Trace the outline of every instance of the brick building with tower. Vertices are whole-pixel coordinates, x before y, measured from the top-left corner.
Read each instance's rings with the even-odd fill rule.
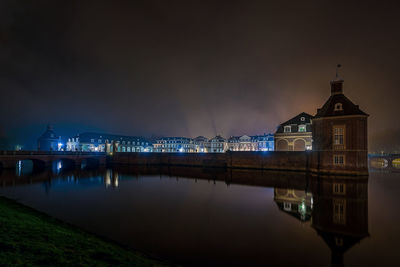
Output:
[[[318,110],[312,121],[313,152],[311,162],[311,170],[320,173],[338,173],[347,174],[368,175],[368,161],[367,156],[368,152],[367,139],[367,120],[369,115],[364,112],[343,94],[343,80],[337,76],[335,80],[331,81],[331,95],[324,105]]]

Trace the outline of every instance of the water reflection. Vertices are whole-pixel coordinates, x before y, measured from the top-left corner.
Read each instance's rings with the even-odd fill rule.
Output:
[[[313,207],[313,200],[312,193],[305,191],[287,188],[274,188],[274,200],[278,206],[280,210],[298,219],[303,222],[306,221],[310,221]]]
[[[231,258],[220,260],[220,264],[244,263],[249,260],[244,255],[255,257],[251,252],[258,249],[269,251],[285,248],[285,242],[274,238],[273,228],[278,226],[269,223],[275,219],[279,225],[287,220],[300,222],[308,230],[318,235],[320,244],[309,241],[310,250],[317,251],[322,241],[330,250],[330,263],[335,266],[344,266],[344,255],[355,245],[369,236],[368,221],[368,178],[351,179],[340,177],[311,176],[305,173],[294,173],[239,170],[209,169],[182,167],[153,167],[139,166],[114,169],[101,169],[85,170],[81,169],[63,170],[62,165],[56,173],[50,170],[26,176],[16,177],[15,172],[5,170],[0,176],[0,185],[5,188],[29,184],[42,184],[47,194],[55,187],[68,187],[78,185],[97,189],[91,196],[100,201],[106,193],[109,200],[102,205],[106,211],[109,203],[111,216],[106,213],[99,215],[93,210],[80,209],[71,202],[73,209],[68,216],[81,216],[87,219],[74,218],[73,222],[81,223],[85,226],[88,221],[96,221],[96,224],[87,226],[106,234],[108,228],[106,216],[112,218],[114,224],[117,219],[122,233],[115,232],[109,233],[110,237],[122,242],[130,242],[126,237],[128,232],[137,229],[151,229],[141,237],[139,232],[135,232],[134,237],[144,243],[150,239],[147,249],[153,249],[157,253],[165,253],[164,257],[187,263],[201,256],[208,259],[198,265],[214,263],[216,255],[206,249],[214,244],[219,244],[218,249],[223,255],[225,246],[247,244],[240,248],[241,256],[231,252],[232,248],[226,248],[227,253]],[[199,217],[194,217],[189,224],[179,226],[181,221],[196,215],[192,208],[185,209],[184,206],[203,198],[204,190],[219,190],[222,197],[227,192],[234,192],[240,188],[241,206],[234,206],[234,214],[225,215],[236,230],[225,236],[217,236],[230,227],[224,219],[215,220],[208,224],[206,219],[214,212],[223,214],[229,211],[229,203],[235,203],[233,199],[223,199],[224,207],[213,197],[206,204],[196,205],[197,209],[204,209]],[[277,211],[268,213],[265,218],[258,215],[259,211],[250,216],[247,210],[253,210],[255,204],[264,206],[263,201],[256,202],[257,198],[263,199],[269,192],[252,189],[249,185],[262,189],[273,188],[272,195],[267,199]],[[258,221],[262,223],[254,231],[269,242],[250,244],[248,239],[253,233],[246,227],[250,222],[253,227]],[[200,231],[195,240],[190,238],[190,242],[199,242],[199,246],[191,246],[181,247],[179,241],[196,231]],[[272,263],[279,263],[279,255],[258,253],[257,265],[267,259]],[[161,184],[168,184],[169,191],[174,185],[177,191],[169,192],[160,191],[163,195],[159,195],[159,191],[154,191]],[[147,181],[147,177],[159,177],[158,183],[153,179],[149,187],[138,187]],[[192,179],[193,186],[184,190],[176,185],[188,183],[188,178]],[[165,225],[157,223],[159,219],[158,214],[147,217],[147,212],[160,213]],[[158,245],[153,242],[162,236],[168,241]],[[240,242],[235,239],[240,231],[250,232],[240,238]],[[168,222],[173,215],[178,213],[176,221]],[[148,200],[160,197],[161,203]],[[171,202],[168,212],[163,206]],[[133,203],[134,208],[129,206],[128,213],[126,203]],[[101,229],[101,220],[105,220],[105,227]],[[314,263],[311,256],[304,261]],[[192,226],[190,234],[184,230]],[[140,198],[142,192],[148,198]],[[121,199],[114,200],[118,193]],[[97,191],[100,184],[100,189],[109,192]],[[167,235],[169,231],[173,231],[172,236]],[[138,181],[135,185],[128,181]],[[291,240],[289,235],[283,239]],[[63,195],[61,202],[66,203]],[[253,205],[246,205],[246,200]],[[168,176],[174,179],[163,179]],[[123,190],[126,185],[129,191]],[[181,194],[182,198],[175,200]],[[196,188],[202,190],[197,193]],[[92,201],[88,196],[87,201]],[[286,218],[281,218],[280,213]],[[218,229],[218,234],[213,233]],[[65,210],[63,215],[69,212]],[[177,206],[177,211],[173,210]]]

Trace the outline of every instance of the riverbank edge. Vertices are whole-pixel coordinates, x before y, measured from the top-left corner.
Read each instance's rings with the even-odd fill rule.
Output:
[[[133,250],[110,239],[87,231],[78,227],[63,221],[6,197],[0,196],[0,266],[7,266],[25,265],[34,266],[105,266],[171,266],[176,265],[167,261],[156,258],[155,256],[146,254],[142,252]]]

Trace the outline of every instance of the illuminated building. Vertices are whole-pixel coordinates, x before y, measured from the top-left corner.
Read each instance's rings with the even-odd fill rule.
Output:
[[[114,135],[98,133],[82,133],[72,138],[69,138],[67,142],[66,147],[67,151],[73,151],[96,152],[109,152],[113,151],[120,152],[145,152],[147,151],[152,152],[152,147],[148,140],[141,137],[124,136],[120,135]]]
[[[219,135],[218,135],[211,139],[210,140],[210,151],[208,152],[215,153],[223,153],[227,151],[228,149],[228,143],[226,139]]]
[[[164,138],[157,139],[155,143],[153,144],[154,150],[154,152],[184,152],[188,153],[192,152],[196,152],[195,144],[193,139],[192,138],[182,137],[162,137]]]
[[[63,143],[60,136],[57,136],[52,126],[48,125],[46,130],[38,139],[38,150],[41,151],[59,151],[63,149]]]
[[[343,93],[343,80],[336,76],[336,79],[330,82],[331,88],[331,95],[322,108],[318,109],[313,122],[313,150],[315,151],[313,161],[313,170],[320,172],[327,172],[331,173],[340,172],[342,173],[367,175],[368,171],[367,120],[369,115],[364,112],[356,105],[349,100]]]
[[[231,151],[256,151],[256,143],[253,143],[251,137],[246,135],[242,135],[244,136],[232,136],[228,139],[227,144],[228,142],[228,149]]]
[[[275,142],[275,151],[299,151],[312,150],[312,127],[311,127],[313,116],[303,112],[289,120],[279,125],[276,132],[274,136]]]
[[[195,147],[195,152],[201,153],[205,153],[209,151],[210,149],[210,144],[209,139],[203,136],[199,136],[193,139]]]
[[[257,147],[257,151],[274,151],[274,135],[272,134],[263,134],[265,135],[261,135],[251,136],[256,144],[257,144],[256,149]]]
[[[274,138],[272,134],[266,134],[262,135],[250,136],[245,135],[241,136],[231,136],[228,140],[228,149],[231,151],[273,151],[274,149]]]

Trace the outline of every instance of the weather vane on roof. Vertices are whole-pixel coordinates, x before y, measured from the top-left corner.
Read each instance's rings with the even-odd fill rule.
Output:
[[[336,69],[336,78],[339,78],[338,71],[341,66],[341,64],[337,64]]]

